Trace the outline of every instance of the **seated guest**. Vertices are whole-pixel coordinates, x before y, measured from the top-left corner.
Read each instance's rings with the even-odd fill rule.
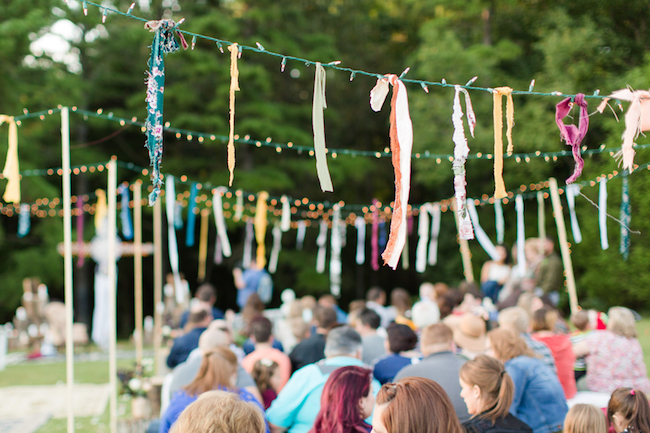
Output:
[[[577,391],[575,381],[575,376],[573,370],[573,366],[575,362],[575,356],[568,335],[553,331],[558,317],[556,310],[548,307],[544,307],[533,312],[532,328],[533,332],[533,339],[543,342],[550,348],[554,358],[557,369],[558,378],[564,390],[566,399],[570,399],[574,397]]]
[[[319,411],[322,392],[329,375],[339,367],[350,366],[364,367],[361,360],[362,342],[360,335],[349,326],[342,326],[331,330],[327,335],[325,351],[326,359],[317,363],[308,365],[295,372],[266,412],[268,420],[274,432],[287,430],[291,433],[306,433],[311,429]],[[380,386],[378,382],[373,381],[372,388],[376,393]]]
[[[413,305],[412,310],[412,318],[413,322],[418,329],[421,329],[428,325],[438,323],[440,319],[440,310],[437,301],[438,298],[437,293],[433,284],[426,282],[421,284],[419,290],[420,300]]]
[[[570,321],[576,329],[569,335],[570,343],[574,346],[587,338],[591,334],[593,330],[590,323],[588,311],[581,310],[571,315]],[[581,378],[586,375],[586,361],[584,356],[576,359],[573,369],[574,369],[574,375],[576,382]]]
[[[325,294],[320,297],[318,301],[318,304],[323,307],[326,307],[334,309],[337,315],[337,322],[343,324],[347,323],[348,316],[338,305],[336,299],[333,295],[329,294]]]
[[[222,319],[224,318],[224,314],[222,310],[214,306],[217,299],[216,290],[212,284],[208,283],[205,283],[198,287],[195,296],[194,302],[200,302],[208,305],[212,313],[213,320]],[[179,327],[184,328],[188,321],[190,310],[186,310],[182,315],[180,319]]]
[[[549,347],[544,343],[538,340],[534,340],[530,334],[530,318],[526,310],[520,307],[510,307],[503,310],[499,313],[498,320],[499,327],[512,330],[518,334],[526,342],[527,346],[541,358],[543,362],[549,366],[555,373],[557,370],[553,355]]]
[[[199,306],[199,309],[190,313],[188,321],[188,325],[190,328],[189,332],[175,340],[167,360],[168,367],[172,369],[186,360],[191,351],[197,348],[200,335],[202,334],[213,319],[211,313],[203,306]]]
[[[438,384],[432,380],[420,377],[409,377],[394,383],[388,383],[383,385],[377,397],[372,423],[374,433],[464,433],[462,426],[455,414],[453,406],[445,390]]]
[[[403,324],[408,326],[414,330],[418,329],[411,319],[411,307],[412,305],[409,294],[404,288],[396,288],[391,291],[391,304],[392,308],[395,313],[395,317],[394,321],[399,324]]]
[[[441,323],[428,326],[422,330],[421,341],[421,350],[424,357],[420,363],[404,367],[395,377],[395,381],[408,377],[424,377],[432,380],[439,384],[449,396],[453,405],[456,414],[461,423],[470,419],[466,404],[460,396],[461,390],[458,379],[460,369],[466,360],[453,352],[453,334],[450,328]]]
[[[611,307],[608,314],[609,318],[606,330],[596,331],[573,348],[576,357],[586,356],[587,368],[586,377],[580,380],[581,385],[585,381],[587,389],[591,391],[609,393],[620,387],[633,387],[646,393],[650,393],[650,384],[641,346],[638,340],[635,320],[631,311],[623,307]],[[578,389],[584,389],[580,384]]]
[[[337,322],[336,313],[333,309],[324,307],[316,306],[314,310],[313,318],[316,324],[316,329],[310,337],[297,344],[289,356],[292,366],[292,371],[295,371],[309,364],[319,361],[325,357],[324,352],[326,336],[328,332]]]
[[[509,412],[514,393],[514,384],[501,361],[486,355],[479,355],[475,358],[465,363],[460,370],[461,396],[465,402],[469,413],[473,417],[462,425],[468,433],[480,433],[519,432],[532,433],[532,429]]]
[[[197,375],[191,383],[179,391],[173,396],[169,406],[162,417],[160,426],[159,433],[167,433],[184,409],[197,399],[204,392],[218,389],[238,394],[242,400],[254,403],[263,412],[262,407],[255,397],[244,389],[239,389],[235,387],[237,372],[237,359],[234,353],[227,348],[219,347],[204,355],[201,366]]]
[[[381,327],[386,328],[395,319],[395,315],[393,311],[385,306],[386,300],[386,292],[382,289],[378,287],[372,287],[368,292],[366,296],[366,307],[375,311],[381,318]]]
[[[414,350],[418,342],[418,338],[414,331],[407,326],[393,323],[387,329],[388,338],[385,344],[385,350],[389,353],[377,359],[376,359],[373,365],[373,374],[380,384],[392,382],[395,376],[400,370],[406,366],[419,362],[419,355]]]
[[[650,409],[648,400],[643,391],[629,388],[618,388],[613,392],[607,407],[607,416],[609,426],[614,429],[616,433],[630,432],[639,433],[644,433],[650,431]]]
[[[564,424],[564,433],[607,433],[607,420],[602,410],[590,404],[576,404],[568,411]]]
[[[485,352],[486,348],[486,337],[487,329],[485,320],[471,313],[466,313],[458,319],[456,324],[453,326],[449,323],[445,323],[453,329],[453,340],[456,346],[461,350],[456,353],[468,360],[473,359],[477,356]],[[447,316],[449,318],[455,316]]]
[[[270,359],[265,358],[256,361],[253,367],[251,374],[263,399],[263,406],[265,410],[269,408],[273,400],[275,400],[280,389],[281,380],[280,371],[278,364]]]
[[[372,426],[363,420],[372,416],[375,399],[372,387],[372,373],[369,369],[356,366],[345,366],[335,370],[330,375],[323,389],[320,409],[310,433],[370,433]]]
[[[538,359],[534,353],[517,333],[509,329],[499,328],[488,332],[488,355],[493,356],[505,364],[505,369],[514,382],[514,394],[512,403],[510,407],[510,413],[531,427],[534,433],[549,433],[561,431],[568,408],[562,387],[555,373],[542,360]]]
[[[243,400],[236,394],[224,391],[208,391],[203,394],[183,411],[169,433],[265,433],[265,421],[263,415],[256,406]]]
[[[363,309],[357,315],[355,323],[355,330],[361,335],[363,343],[363,361],[369,366],[373,364],[374,360],[386,354],[385,343],[386,339],[377,333],[381,320],[379,316],[374,310],[368,309]]]
[[[270,320],[264,317],[258,317],[251,322],[251,337],[255,345],[255,349],[242,360],[242,366],[247,372],[251,373],[256,362],[263,359],[268,359],[277,363],[279,367],[280,382],[278,391],[282,389],[291,375],[291,361],[287,355],[277,349],[273,348],[272,345],[274,339],[272,335],[272,324]]]

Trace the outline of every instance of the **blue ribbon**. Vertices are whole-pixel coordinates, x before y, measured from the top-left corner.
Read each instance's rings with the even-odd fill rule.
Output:
[[[18,231],[17,235],[20,239],[25,236],[29,233],[31,224],[30,215],[30,206],[27,204],[22,204],[20,207],[20,212],[18,224]]]
[[[629,227],[631,220],[631,213],[628,180],[628,171],[624,169],[622,179],[622,194],[620,212],[620,221],[622,222],[621,229],[620,253],[622,254],[624,260],[628,260],[630,246],[629,229],[626,227]]]
[[[189,199],[188,214],[186,236],[186,246],[190,247],[194,246],[195,242],[195,234],[196,216],[195,210],[197,206],[196,203],[196,199],[198,191],[197,183],[192,183],[190,195]]]
[[[120,217],[122,225],[122,233],[123,237],[127,240],[133,240],[133,226],[131,216],[129,209],[129,203],[130,199],[128,186],[126,187],[121,187],[121,208]]]

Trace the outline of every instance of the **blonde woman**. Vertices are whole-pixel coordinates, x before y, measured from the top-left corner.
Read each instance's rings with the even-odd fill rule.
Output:
[[[607,423],[605,415],[601,409],[589,404],[575,404],[569,411],[565,419],[564,433],[607,433]]]

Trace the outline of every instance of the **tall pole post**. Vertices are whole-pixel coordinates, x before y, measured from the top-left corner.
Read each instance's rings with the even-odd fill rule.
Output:
[[[154,347],[156,371],[156,375],[161,375],[165,368],[161,365],[162,357],[162,311],[163,307],[162,302],[163,277],[162,262],[162,216],[161,199],[159,196],[154,205]]]
[[[143,302],[142,298],[143,294],[142,267],[142,191],[141,193],[142,184],[142,180],[137,180],[133,185],[134,234],[134,276],[135,330],[136,358],[138,373],[142,374],[143,344]]]
[[[114,155],[107,164],[108,174],[108,186],[107,190],[108,202],[108,267],[109,289],[109,372],[110,398],[110,429],[111,433],[117,433],[117,377],[116,354],[116,281],[117,270],[115,257],[116,253],[117,222],[116,217],[117,179],[117,169],[116,158]]]

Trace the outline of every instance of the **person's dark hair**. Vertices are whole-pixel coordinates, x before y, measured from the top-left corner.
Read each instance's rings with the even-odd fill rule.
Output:
[[[532,330],[536,332],[545,330],[550,331],[554,331],[556,323],[558,319],[558,315],[555,309],[547,307],[543,307],[533,312],[531,323],[532,325]]]
[[[209,303],[216,299],[216,291],[213,285],[209,283],[205,283],[198,287],[196,292],[195,297],[201,300],[201,301]]]
[[[264,358],[255,362],[251,374],[260,392],[260,393],[264,393],[267,389],[271,388],[270,380],[275,372],[279,367],[277,363],[269,359]]]
[[[479,355],[473,360],[469,360],[461,367],[459,375],[462,381],[471,386],[477,385],[481,391],[481,397],[483,405],[481,409],[482,413],[473,415],[491,421],[493,426],[497,419],[503,418],[507,415],[514,396],[514,384],[512,379],[505,369],[504,365],[501,361],[486,355]]]
[[[392,353],[399,354],[400,352],[412,350],[416,347],[418,339],[417,335],[409,326],[401,324],[397,324],[393,322],[388,327],[386,330],[388,335],[389,349]]]
[[[250,330],[252,335],[257,343],[264,343],[268,342],[272,334],[272,325],[271,321],[267,317],[259,316],[251,321]]]
[[[370,326],[372,329],[376,329],[380,327],[381,320],[380,316],[372,309],[365,308],[361,310],[357,316],[357,320],[358,320],[364,325]]]
[[[264,304],[257,293],[252,293],[249,297],[242,311],[242,318],[245,324],[249,326],[252,320],[257,317],[261,315],[265,308]]]
[[[316,306],[313,311],[313,318],[317,323],[319,327],[328,330],[332,328],[337,322],[337,316],[336,311],[332,308],[328,307]]]
[[[325,294],[321,296],[320,295],[319,302],[324,301],[331,304],[336,305],[337,305],[337,301],[335,297],[331,294]]]
[[[338,356],[355,356],[358,352],[362,350],[362,340],[360,335],[355,330],[350,327],[345,325],[335,327],[328,333],[324,350],[324,353],[327,358]]]
[[[386,295],[385,294],[385,291],[379,287],[371,287],[367,293],[366,297],[367,301],[376,301],[381,298],[382,294]]]
[[[409,293],[405,289],[401,288],[394,288],[391,293],[391,305],[395,307],[397,311],[400,315],[404,316],[407,311],[410,310],[412,305]]]
[[[205,309],[201,309],[196,311],[190,312],[190,313],[188,317],[188,323],[193,324],[197,324],[202,322],[207,318],[210,313]]]
[[[505,261],[504,259],[504,264],[508,264],[508,265],[512,263],[511,249],[507,244],[501,243],[496,245],[497,247],[501,247],[505,248],[506,254]]]
[[[607,413],[608,425],[613,425],[613,415],[619,411],[628,421],[627,431],[631,433],[641,433],[650,432],[650,408],[648,400],[643,391],[624,387],[615,390],[612,395],[608,404]]]
[[[571,315],[570,320],[573,325],[580,331],[585,331],[589,323],[589,315],[585,310],[581,310]]]
[[[369,425],[362,418],[360,410],[359,400],[369,395],[372,376],[371,370],[356,366],[343,366],[331,373],[324,386],[321,396],[321,407],[310,433],[367,433]]]
[[[454,308],[460,304],[463,300],[463,296],[458,289],[450,289],[443,295],[438,297],[438,304],[440,312],[440,318],[442,319],[446,317],[452,313]]]

